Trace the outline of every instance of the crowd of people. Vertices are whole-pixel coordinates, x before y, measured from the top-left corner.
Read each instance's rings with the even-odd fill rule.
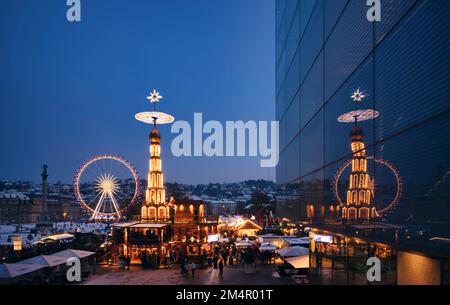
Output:
[[[153,269],[157,269],[161,266],[168,266],[174,264],[180,264],[180,275],[184,277],[190,277],[195,278],[197,270],[202,269],[206,266],[211,274],[214,270],[218,270],[217,276],[222,280],[224,277],[224,271],[225,267],[236,266],[243,266],[243,269],[246,274],[252,274],[256,272],[256,264],[258,260],[265,263],[273,257],[274,253],[260,252],[256,244],[254,244],[244,247],[237,246],[234,237],[228,241],[217,243],[212,250],[212,252],[208,253],[202,251],[202,255],[189,256],[179,248],[175,248],[170,250],[164,254],[160,254],[156,251],[149,252],[145,250],[138,255],[143,268]],[[119,258],[123,267],[129,269],[131,260],[129,256],[121,255]]]

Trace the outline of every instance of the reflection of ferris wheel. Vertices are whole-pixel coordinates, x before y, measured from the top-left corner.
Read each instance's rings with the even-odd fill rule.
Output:
[[[121,218],[123,212],[138,200],[140,192],[140,179],[136,169],[130,162],[119,156],[115,155],[99,155],[88,160],[79,167],[74,177],[74,192],[78,202],[87,213],[91,214],[91,220],[115,220]]]

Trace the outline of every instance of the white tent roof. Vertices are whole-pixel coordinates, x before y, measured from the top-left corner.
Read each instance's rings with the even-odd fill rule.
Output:
[[[16,264],[0,264],[0,278],[13,278],[36,271],[45,267],[45,266],[40,265],[30,264],[14,263]]]
[[[87,257],[96,253],[92,252],[79,250],[68,249],[63,251],[49,255],[42,255],[34,257],[12,264],[0,264],[0,278],[13,278],[22,275],[30,273],[40,269],[48,267],[52,267],[60,265],[67,264],[67,260],[72,257],[81,258]]]
[[[41,256],[32,257],[32,258],[21,261],[20,264],[24,264],[39,265],[45,267],[52,267],[60,265],[65,264],[67,263],[67,259],[64,257],[59,257],[51,255],[39,255]]]
[[[129,226],[132,228],[162,228],[167,226],[169,224],[155,223],[140,223]]]
[[[50,256],[66,258],[66,262],[68,258],[74,257],[79,258],[83,258],[88,257],[95,254],[95,252],[86,251],[69,249],[63,251],[50,255]]]
[[[287,238],[289,239],[284,238],[291,246],[300,245],[309,245],[309,238]]]
[[[237,242],[236,247],[248,247],[253,245],[253,243],[249,242],[242,241],[238,243]]]
[[[113,227],[127,227],[138,223],[136,222],[129,222],[125,223],[117,223],[110,225]]]
[[[66,233],[61,234],[53,235],[43,237],[41,240],[52,240],[56,241],[61,240],[74,238],[74,235]]]
[[[265,243],[260,246],[259,250],[263,252],[266,251],[273,251],[277,250],[277,247],[274,245],[270,243]]]
[[[309,267],[309,255],[305,255],[301,256],[293,257],[285,259],[285,263],[286,262],[291,265],[296,269],[310,268]]]
[[[277,251],[279,255],[285,258],[288,257],[294,257],[298,256],[309,255],[309,249],[299,246],[295,246],[293,247],[289,247],[281,249]]]

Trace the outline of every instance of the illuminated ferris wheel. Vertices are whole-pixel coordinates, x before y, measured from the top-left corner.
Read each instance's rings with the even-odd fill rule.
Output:
[[[91,220],[102,220],[109,221],[121,219],[124,212],[138,200],[141,192],[140,178],[134,166],[128,160],[116,155],[101,155],[93,157],[82,164],[74,175],[74,192],[77,200],[83,209],[91,215]]]

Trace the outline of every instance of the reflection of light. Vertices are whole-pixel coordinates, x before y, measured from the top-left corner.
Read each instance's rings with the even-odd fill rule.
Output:
[[[328,235],[322,235],[314,234],[313,237],[314,241],[321,243],[332,243],[333,239],[333,237]]]
[[[253,214],[251,217],[251,220],[255,220],[256,218]]]
[[[358,88],[353,94],[351,97],[353,100],[353,101],[357,102],[361,102],[365,97],[364,92],[362,91]]]
[[[338,119],[339,122],[344,123],[352,123],[356,121],[356,120],[359,122],[374,119],[378,117],[379,116],[379,112],[375,110],[371,109],[367,109],[365,110],[358,110],[350,112],[340,116]]]

